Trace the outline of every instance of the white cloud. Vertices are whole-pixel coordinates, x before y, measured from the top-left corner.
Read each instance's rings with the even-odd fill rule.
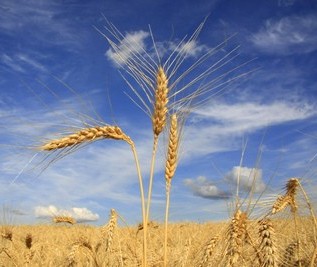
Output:
[[[296,103],[284,101],[275,102],[264,104],[252,102],[248,102],[232,104],[228,103],[211,102],[208,106],[203,109],[199,109],[193,112],[198,115],[198,118],[212,120],[227,126],[226,129],[231,132],[236,131],[244,131],[248,132],[265,127],[308,118],[316,114],[315,107],[305,102],[296,102]]]
[[[99,219],[99,215],[93,212],[86,208],[82,208],[74,207],[69,210],[62,209],[58,209],[57,207],[53,205],[48,205],[50,206],[36,206],[35,209],[35,216],[39,218],[51,218],[55,216],[70,216],[74,218],[77,222],[81,222],[96,221]]]
[[[192,117],[190,119],[189,124],[185,127],[183,143],[187,145],[182,146],[183,154],[185,160],[218,152],[230,151],[238,149],[241,149],[240,142],[236,143],[242,136],[254,133],[259,130],[264,129],[276,125],[280,125],[291,122],[304,120],[316,115],[316,111],[313,106],[305,102],[299,102],[295,103],[286,101],[263,104],[252,102],[245,102],[233,104],[215,101],[212,101],[203,108],[194,110]],[[199,138],[196,137],[199,132]]]
[[[265,52],[273,54],[277,53],[280,54],[308,53],[317,49],[317,37],[316,33],[317,29],[317,15],[307,15],[305,16],[293,16],[285,17],[279,20],[267,20],[261,30],[253,35],[251,39],[254,45]]]
[[[25,69],[21,67],[19,63],[13,58],[10,56],[6,54],[2,54],[0,58],[2,63],[11,69],[17,72],[24,73],[25,71]]]
[[[232,170],[225,175],[224,179],[229,182],[235,185],[237,185],[239,179],[239,189],[248,192],[253,189],[253,192],[258,193],[262,192],[265,190],[266,186],[262,179],[262,169],[243,167],[235,166]]]
[[[195,179],[189,179],[189,178],[184,180],[184,184],[192,191],[194,195],[199,196],[204,198],[215,199],[226,199],[230,198],[231,194],[222,190],[221,190],[214,184],[210,181],[208,181],[206,177],[202,176],[200,176]]]
[[[187,42],[182,43],[179,47],[176,47],[176,44],[172,42],[169,43],[169,50],[172,51],[176,50],[175,51],[182,54],[185,54],[185,57],[196,57],[200,55],[208,50],[208,47],[205,45],[200,45],[196,40],[192,40]]]
[[[130,57],[136,57],[140,55],[144,54],[145,48],[146,50],[145,40],[149,35],[149,33],[141,30],[140,31],[132,32],[126,34],[120,43],[116,48],[117,50],[115,51],[111,48],[107,50],[106,55],[110,61],[111,60],[114,63],[119,65],[120,66],[126,64]]]
[[[140,61],[148,60],[149,62],[145,64],[153,64],[150,61],[154,60],[156,62],[156,55],[154,51],[153,43],[152,45],[146,42],[146,41],[151,34],[142,30],[138,31],[130,32],[126,33],[122,40],[111,43],[112,48],[108,49],[106,53],[107,58],[114,63],[120,66],[127,64],[130,59],[133,58],[134,64],[140,64]],[[157,41],[155,45],[161,59],[165,56],[173,53],[180,54],[185,58],[192,57],[196,57],[207,51],[208,47],[205,45],[200,44],[195,40],[191,40],[187,41],[184,41],[179,44],[175,41],[171,41],[165,42]]]

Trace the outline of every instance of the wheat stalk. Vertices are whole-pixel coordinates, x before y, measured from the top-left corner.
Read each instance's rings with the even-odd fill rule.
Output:
[[[168,91],[169,93],[168,84],[168,79],[163,68],[159,65],[156,77],[156,82],[155,97],[153,105],[152,122],[152,126],[154,135],[153,144],[150,175],[149,181],[149,185],[147,203],[147,213],[146,218],[148,222],[149,219],[149,212],[151,200],[153,181],[156,153],[158,142],[158,137],[165,127],[166,123],[166,118],[168,110],[167,106],[168,102]]]
[[[275,240],[275,234],[273,225],[270,219],[264,219],[259,222],[260,226],[259,228],[260,244],[260,248],[259,248],[262,253],[261,262],[261,267],[277,267],[276,253]]]
[[[79,131],[59,139],[52,140],[48,142],[41,146],[40,145],[40,150],[50,151],[65,148],[67,147],[79,145],[85,142],[90,142],[101,139],[108,139],[123,140],[127,142],[127,143],[131,145],[132,141],[129,136],[123,133],[123,131],[117,126],[96,126],[98,127],[85,128]]]
[[[172,114],[170,120],[170,124],[169,139],[167,155],[165,171],[166,191],[166,205],[165,220],[164,243],[164,266],[167,266],[167,237],[168,219],[169,211],[170,195],[171,181],[174,176],[176,170],[178,157],[179,138],[178,123],[178,118],[176,114]]]

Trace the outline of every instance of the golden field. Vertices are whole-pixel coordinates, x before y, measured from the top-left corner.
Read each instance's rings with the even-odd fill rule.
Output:
[[[264,238],[261,226],[258,221],[250,220],[245,220],[245,230],[240,239],[239,250],[239,259],[234,263],[230,264],[230,246],[233,238],[230,234],[232,222],[210,222],[201,224],[192,222],[180,223],[170,223],[168,229],[168,266],[186,266],[190,267],[197,266],[317,266],[315,261],[315,265],[311,264],[314,252],[314,236],[312,220],[308,217],[302,217],[297,220],[298,224],[296,231],[293,219],[278,219],[272,220],[272,227],[269,231],[271,236],[266,236],[272,243],[263,247]],[[23,225],[17,226],[1,225],[1,241],[0,266],[98,266],[142,266],[142,230],[140,226],[130,227],[121,227],[117,225],[117,221],[110,218],[109,223],[101,227],[85,225],[47,224],[29,226]],[[163,266],[164,225],[150,221],[148,229],[148,266]],[[266,249],[272,248],[274,255],[274,263],[265,265]],[[299,248],[299,255],[297,255],[297,247]],[[299,246],[296,245],[299,238]]]

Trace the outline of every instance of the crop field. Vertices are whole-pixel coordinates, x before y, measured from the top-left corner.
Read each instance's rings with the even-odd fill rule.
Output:
[[[211,223],[169,223],[167,244],[168,248],[168,266],[306,266],[316,266],[316,250],[315,246],[316,236],[311,218],[299,218],[296,227],[291,219],[279,219],[256,221],[245,219],[244,223],[238,221]],[[1,249],[0,260],[1,266],[142,266],[142,227],[125,227],[117,225],[117,218],[114,212],[107,225],[100,227],[76,224],[72,225],[65,223],[58,225],[49,224],[29,226],[1,226]],[[164,225],[151,221],[148,225],[148,266],[162,266],[164,261],[163,257],[164,235]]]

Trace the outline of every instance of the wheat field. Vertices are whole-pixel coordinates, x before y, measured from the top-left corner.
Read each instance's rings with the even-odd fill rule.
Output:
[[[234,256],[230,254],[234,249],[232,238],[230,222],[210,222],[201,224],[192,222],[176,223],[169,223],[167,244],[168,248],[168,266],[287,266],[316,266],[316,259],[314,263],[310,262],[316,252],[313,241],[315,237],[311,227],[311,221],[309,217],[301,219],[301,224],[298,230],[300,245],[300,251],[298,256],[296,251],[297,245],[294,226],[290,220],[277,219],[270,222],[266,221],[248,221],[245,225],[249,237],[241,240],[242,244],[236,242],[238,259],[233,263]],[[142,266],[142,227],[138,226],[130,227],[117,226],[117,222],[110,217],[108,224],[101,227],[77,224],[71,225],[65,223],[57,225],[49,224],[42,224],[30,226],[17,225],[13,226],[7,225],[1,226],[1,235],[0,266],[132,266]],[[163,266],[164,225],[151,221],[148,225],[148,266]]]

